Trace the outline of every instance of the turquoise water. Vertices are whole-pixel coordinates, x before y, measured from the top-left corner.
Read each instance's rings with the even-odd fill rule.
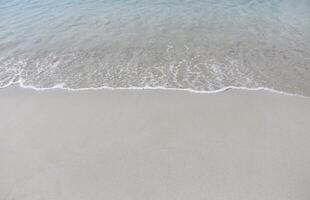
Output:
[[[310,0],[290,0],[163,0],[7,0],[0,0],[0,87],[5,87],[17,83],[24,87],[41,88],[57,88],[80,89],[109,87],[116,88],[137,88],[154,87],[184,89],[199,91],[214,91],[230,86],[252,88],[262,87],[310,96]]]

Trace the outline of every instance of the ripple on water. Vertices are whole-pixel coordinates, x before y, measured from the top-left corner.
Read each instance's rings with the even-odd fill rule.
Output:
[[[218,91],[232,86],[242,88],[269,88],[295,94],[310,95],[310,24],[310,2],[305,0],[294,2],[287,0],[278,0],[246,1],[242,0],[204,1],[197,0],[179,1],[158,0],[154,1],[134,0],[119,1],[109,0],[96,1],[90,0],[45,0],[15,0],[11,1],[3,0],[0,6],[0,49],[0,88],[18,82],[24,87],[41,88],[64,88],[71,89],[94,88],[165,88],[184,89],[201,92]]]

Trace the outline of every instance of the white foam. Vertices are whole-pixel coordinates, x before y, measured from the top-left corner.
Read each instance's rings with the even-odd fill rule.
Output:
[[[67,88],[64,83],[54,85],[53,87],[43,88],[37,87],[30,85],[25,85],[21,79],[17,80],[19,81],[13,82],[1,87],[0,88],[6,88],[15,84],[22,88],[28,89],[32,89],[37,91],[56,90],[80,91],[97,90],[167,90],[178,91],[182,91],[201,94],[214,94],[227,91],[233,89],[238,90],[259,91],[265,91],[283,95],[291,96],[295,96],[309,98],[309,97],[298,94],[295,94],[282,91],[276,90],[272,88],[262,87],[257,87],[253,88],[238,86],[227,86],[220,89],[207,91],[196,90],[189,88],[168,88],[160,86],[152,87],[147,86],[143,87],[116,87],[102,86],[98,87],[78,88]]]

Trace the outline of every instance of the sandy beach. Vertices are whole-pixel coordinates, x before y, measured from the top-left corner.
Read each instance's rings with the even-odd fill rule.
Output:
[[[310,200],[310,0],[220,0],[153,0],[0,0],[0,200]]]
[[[310,99],[305,97],[290,96],[261,91],[232,90],[216,94],[196,94],[188,92],[152,90],[108,90],[73,92],[61,90],[37,91],[10,87],[0,91],[0,200],[34,200],[38,199],[51,200],[95,200],[100,199],[123,200],[149,200],[153,199],[170,200],[174,199],[183,200],[213,199],[228,200],[309,200],[310,193]]]

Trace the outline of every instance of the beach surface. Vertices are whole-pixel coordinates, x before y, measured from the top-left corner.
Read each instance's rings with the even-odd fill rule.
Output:
[[[38,91],[11,87],[0,90],[0,200],[7,200],[96,200],[100,199],[123,200],[171,200],[175,199],[182,200],[214,199],[219,200],[309,200],[310,194],[310,99],[306,97],[282,95],[264,91],[231,90],[215,94],[200,94],[178,91],[150,90],[107,90],[74,92],[61,90]]]

